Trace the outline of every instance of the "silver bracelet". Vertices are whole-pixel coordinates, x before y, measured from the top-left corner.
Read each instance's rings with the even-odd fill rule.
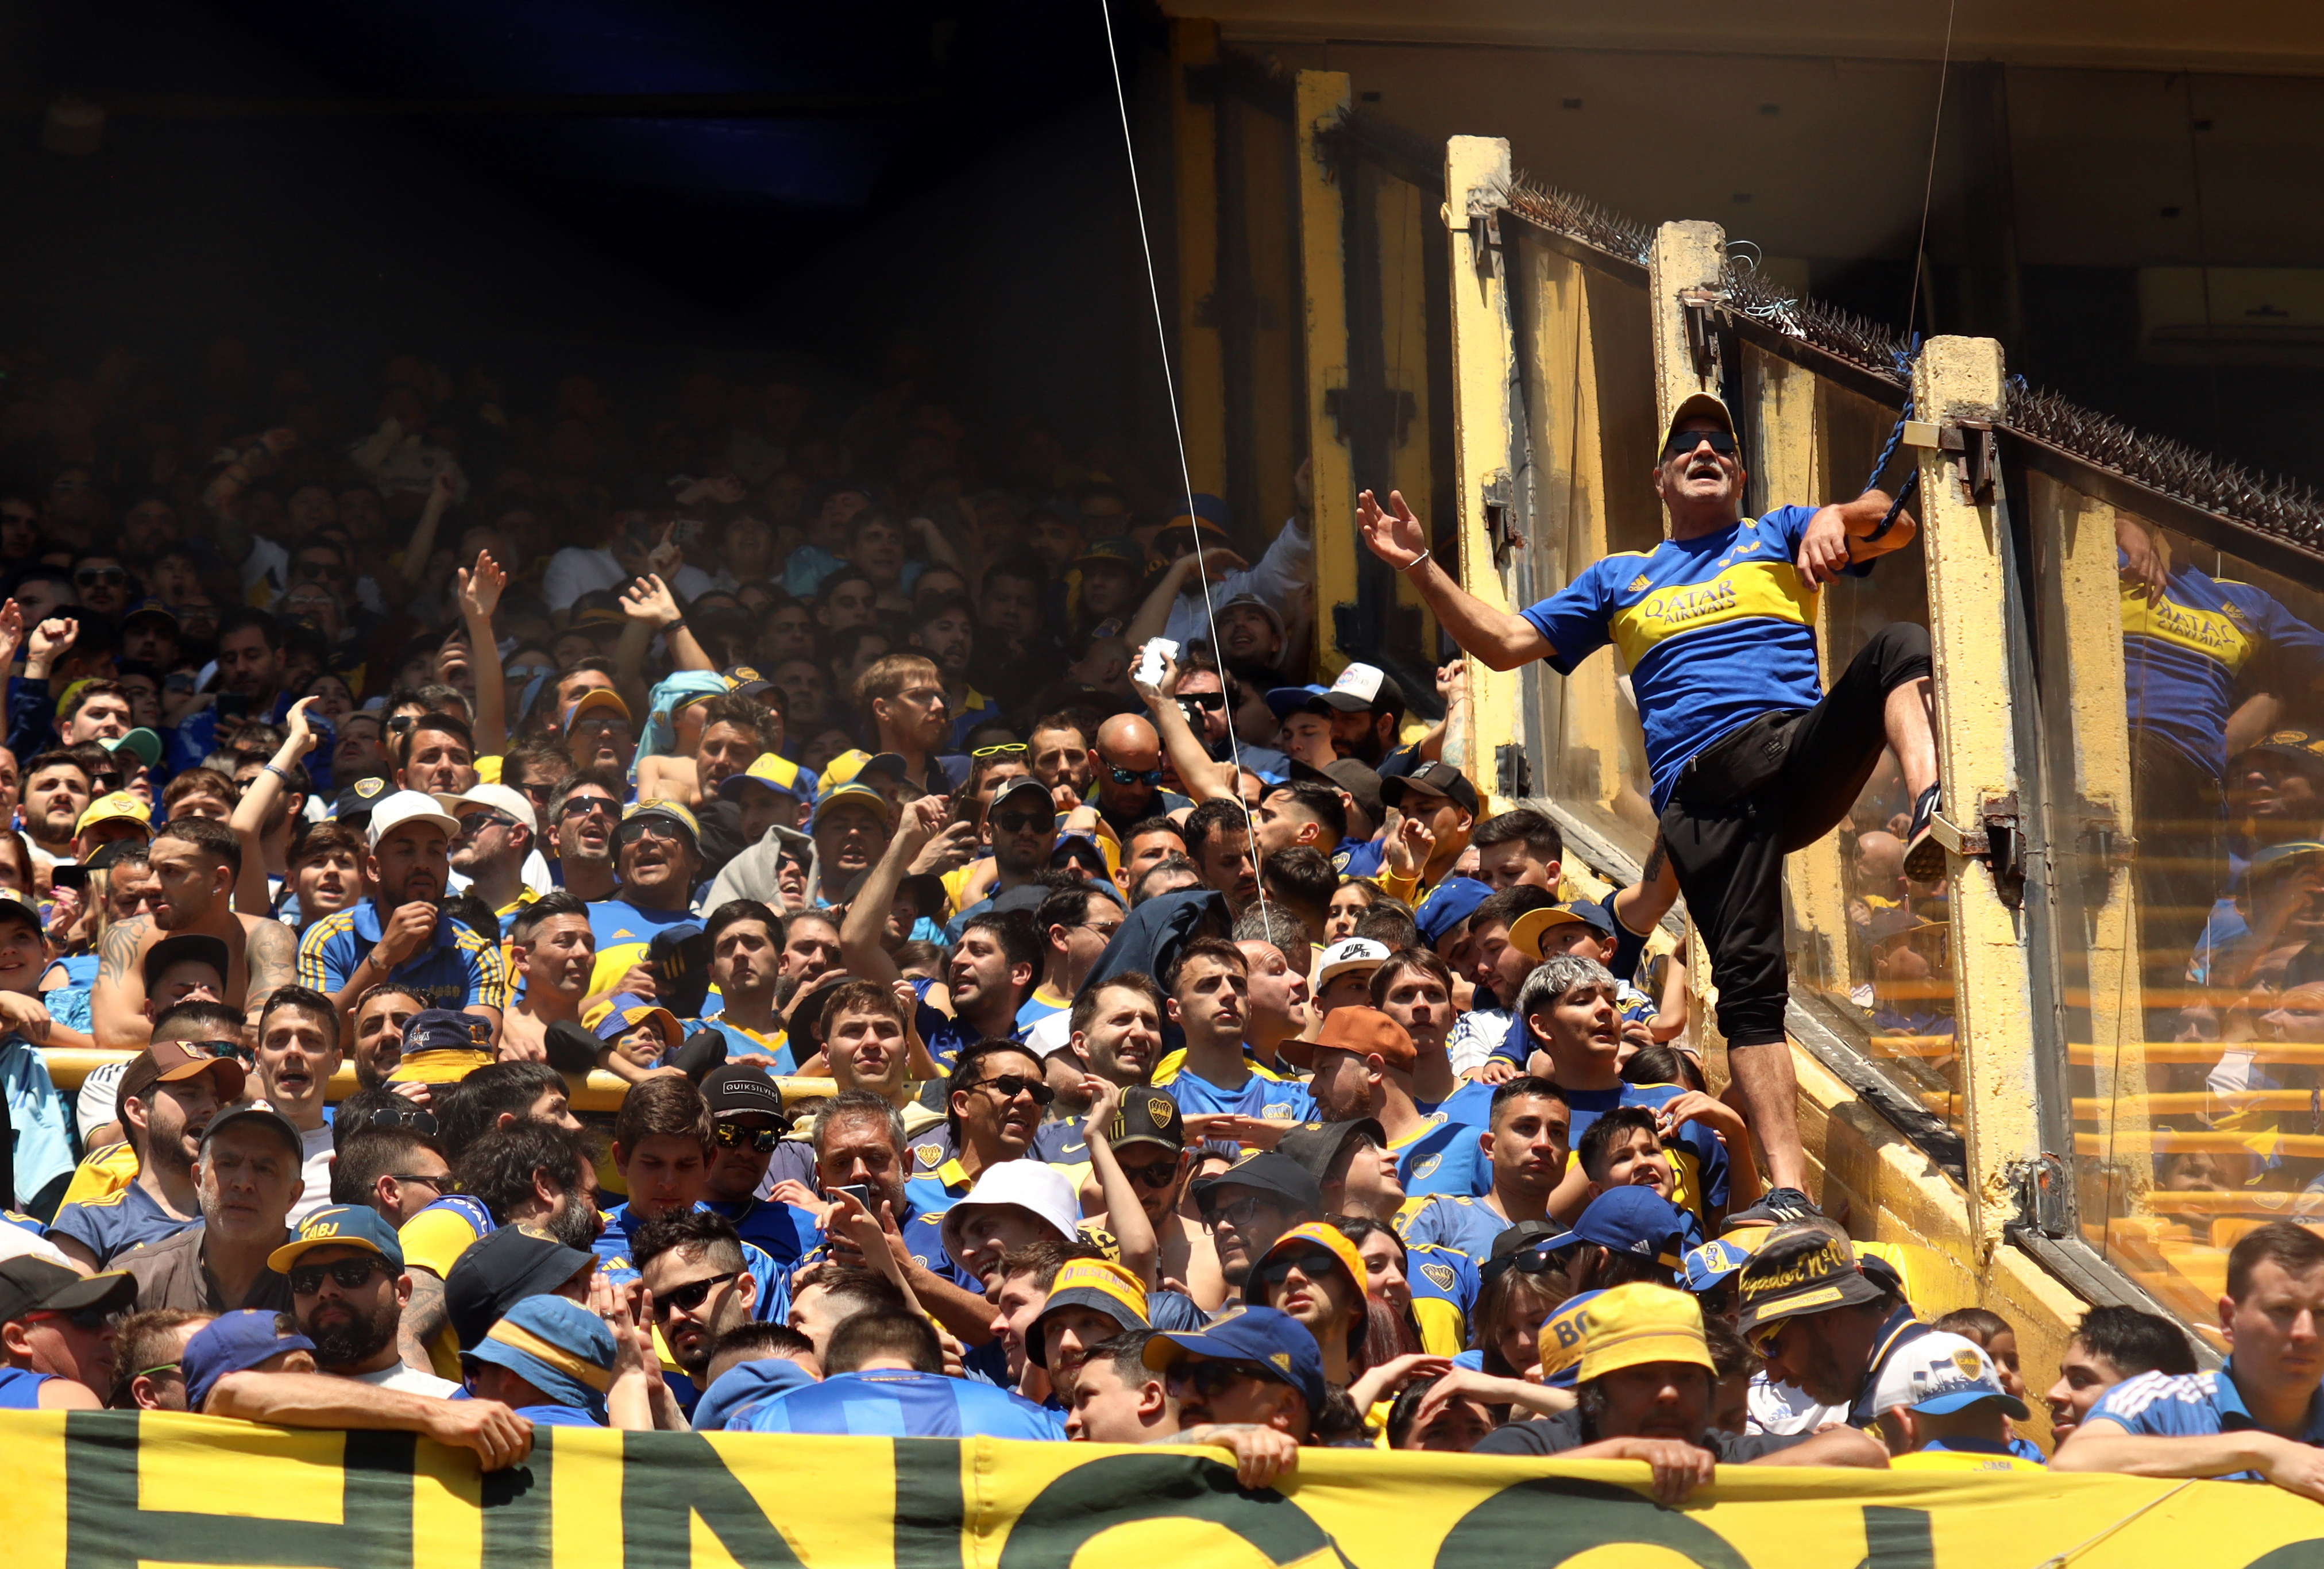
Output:
[[[1433,554],[1433,548],[1424,549],[1421,554],[1398,570],[1406,574],[1430,559]]]

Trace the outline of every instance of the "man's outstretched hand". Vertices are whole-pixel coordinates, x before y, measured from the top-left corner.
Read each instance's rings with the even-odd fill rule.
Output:
[[[1399,571],[1411,567],[1428,549],[1425,530],[1398,492],[1391,490],[1385,511],[1370,490],[1365,490],[1357,497],[1357,523],[1366,546],[1377,556]]]

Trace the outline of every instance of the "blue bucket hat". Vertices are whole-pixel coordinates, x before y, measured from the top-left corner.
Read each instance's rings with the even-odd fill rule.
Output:
[[[476,1345],[461,1355],[507,1368],[527,1380],[554,1403],[586,1411],[598,1423],[605,1419],[604,1398],[613,1381],[615,1349],[610,1331],[595,1313],[567,1297],[543,1295],[518,1301]]]

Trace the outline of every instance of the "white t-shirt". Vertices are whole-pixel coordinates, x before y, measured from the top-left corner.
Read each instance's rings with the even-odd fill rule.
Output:
[[[76,1118],[83,1138],[115,1120],[119,1085],[131,1059],[122,1059],[103,1064],[89,1073],[84,1080],[75,1103]]]
[[[318,1130],[301,1131],[304,1158],[302,1167],[303,1192],[291,1208],[288,1223],[295,1229],[308,1215],[328,1205],[334,1150],[334,1133],[328,1122]]]
[[[1804,1390],[1787,1383],[1773,1382],[1764,1370],[1753,1376],[1748,1388],[1748,1429],[1750,1433],[1781,1435],[1811,1435],[1828,1425],[1847,1423],[1851,1409],[1848,1404],[1828,1407],[1816,1403]]]
[[[346,1375],[355,1380],[375,1387],[421,1395],[447,1398],[456,1393],[462,1386],[430,1373],[420,1371],[398,1361],[385,1369],[371,1373]]]

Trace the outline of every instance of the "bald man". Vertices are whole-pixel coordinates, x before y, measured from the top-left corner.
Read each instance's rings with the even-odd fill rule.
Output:
[[[1193,805],[1187,798],[1160,789],[1161,742],[1154,727],[1145,717],[1120,714],[1103,722],[1096,737],[1094,767],[1099,813],[1120,836],[1138,821]]]
[[[1895,902],[1904,899],[1907,891],[1904,876],[1904,840],[1886,831],[1870,831],[1858,835],[1854,861],[1854,891],[1858,896]]]

